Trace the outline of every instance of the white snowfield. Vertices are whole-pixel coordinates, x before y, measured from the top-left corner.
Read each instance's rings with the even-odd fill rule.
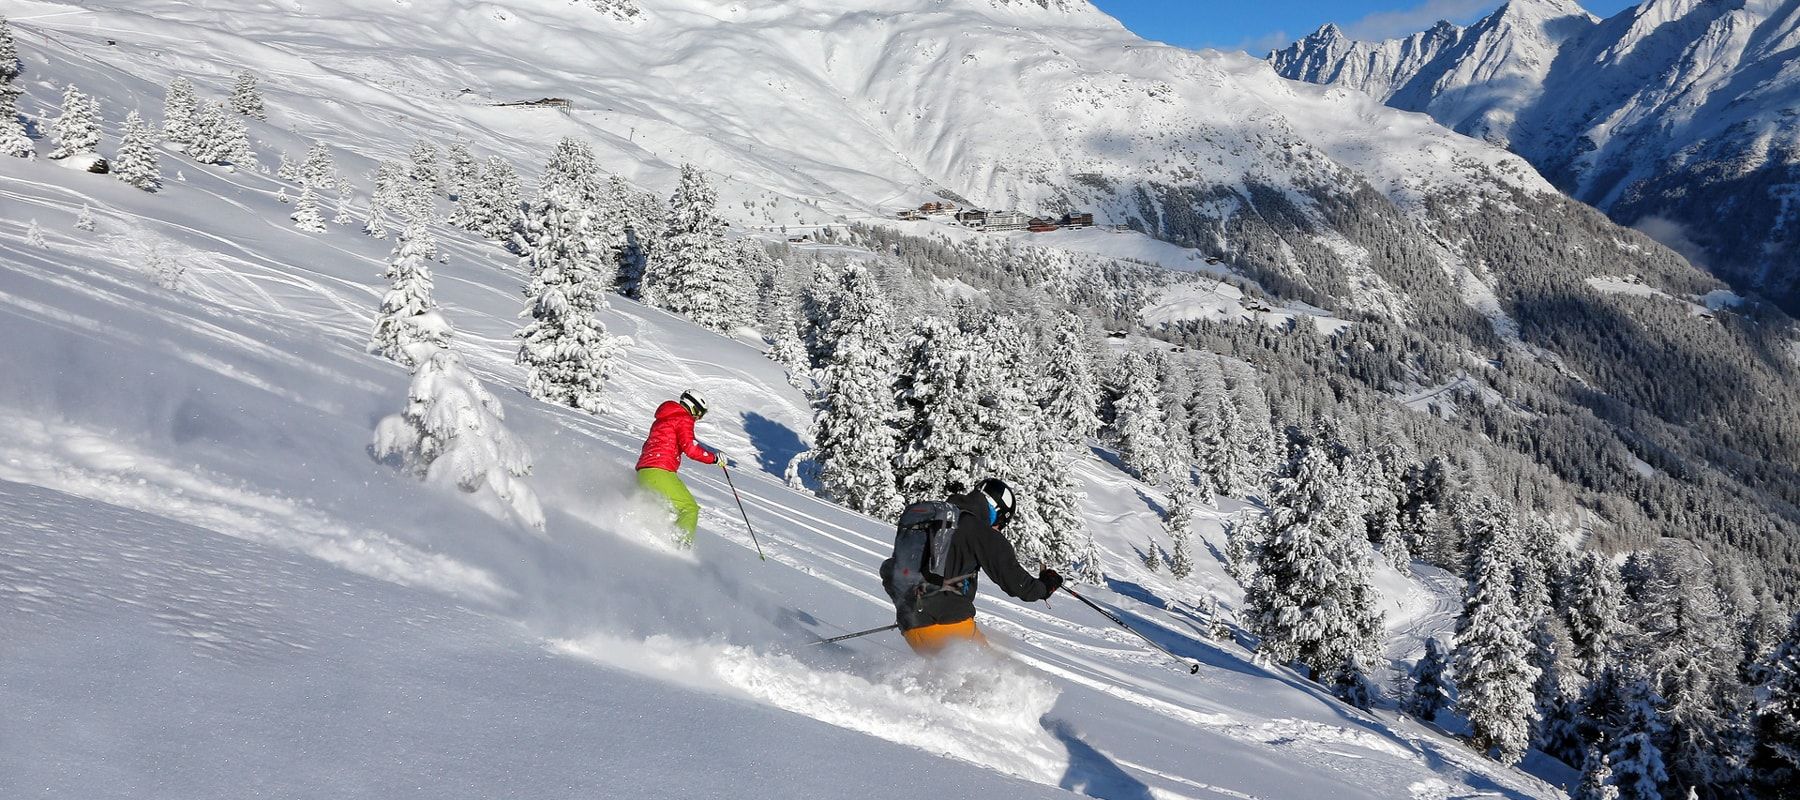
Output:
[[[1086,516],[1107,556],[1108,587],[1084,590],[1202,669],[1196,677],[1067,597],[1028,606],[985,592],[980,617],[998,652],[920,661],[891,633],[820,648],[813,640],[893,620],[874,571],[891,547],[888,526],[787,487],[779,476],[804,447],[810,411],[760,349],[619,299],[604,320],[635,343],[613,390],[621,411],[599,418],[529,400],[512,357],[524,278],[516,261],[491,244],[446,232],[435,287],[460,353],[505,405],[507,425],[535,454],[534,487],[549,522],[539,534],[455,492],[430,488],[370,457],[372,427],[404,404],[406,372],[365,351],[390,246],[342,225],[312,236],[295,230],[272,176],[205,167],[165,151],[165,188],[155,195],[42,160],[0,159],[0,709],[0,796],[75,798],[899,797],[1306,798],[1555,797],[1557,790],[1390,711],[1357,712],[1284,669],[1257,665],[1240,644],[1207,641],[1198,607],[1214,592],[1233,608],[1241,596],[1219,562],[1227,500],[1197,523],[1197,573],[1180,585],[1142,570],[1136,553],[1158,534],[1161,493],[1130,481],[1097,455],[1081,464]],[[110,148],[126,108],[156,113],[166,79],[187,73],[215,98],[238,66],[263,74],[272,120],[251,127],[265,162],[324,137],[366,197],[370,158],[401,154],[415,135],[464,136],[532,172],[556,136],[597,139],[609,166],[660,190],[675,162],[696,157],[732,179],[731,202],[763,193],[849,209],[923,189],[909,159],[943,158],[938,174],[983,169],[949,138],[857,162],[869,132],[816,128],[826,110],[781,111],[781,97],[869,97],[874,57],[921,58],[874,34],[912,18],[792,2],[761,10],[692,0],[651,3],[630,23],[566,2],[50,3],[0,0],[20,35],[27,113],[41,119],[67,82],[101,98]],[[700,436],[742,462],[735,479],[768,561],[760,561],[718,469],[691,464],[683,473],[706,509],[695,552],[672,550],[666,513],[639,496],[630,470],[653,406],[694,385],[716,406]],[[1391,657],[1404,660],[1449,626],[1454,582],[1432,575],[1423,583],[1382,568]],[[1127,36],[1096,12],[956,0],[929,6],[945,26],[1040,26],[1099,47]],[[772,65],[801,57],[861,71],[818,70],[843,85],[758,85]],[[496,109],[456,95],[465,84],[491,100],[572,95],[581,111]],[[758,26],[832,30],[809,41],[732,37]],[[985,199],[1023,193],[1016,177],[993,180]],[[1157,49],[1128,59],[1220,59]],[[97,230],[74,228],[85,204]],[[1291,88],[1321,104],[1327,92]]]

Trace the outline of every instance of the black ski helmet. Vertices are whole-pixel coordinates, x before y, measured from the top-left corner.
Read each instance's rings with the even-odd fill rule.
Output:
[[[1003,529],[1011,519],[1015,506],[1014,494],[1009,485],[1001,479],[991,477],[985,479],[978,484],[977,489],[988,498],[989,502],[995,513],[992,526],[998,529]]]
[[[698,391],[689,390],[683,392],[679,400],[680,404],[690,412],[697,421],[706,415],[708,408],[705,398]]]

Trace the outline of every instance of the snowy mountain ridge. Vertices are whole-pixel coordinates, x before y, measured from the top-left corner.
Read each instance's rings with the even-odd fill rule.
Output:
[[[1506,146],[1527,158],[1555,184],[1627,224],[1640,223],[1734,284],[1794,303],[1800,269],[1793,260],[1796,210],[1790,198],[1800,164],[1800,125],[1791,112],[1800,102],[1800,73],[1795,67],[1800,38],[1800,6],[1779,0],[1725,3],[1649,0],[1605,20],[1597,20],[1571,1],[1515,0],[1465,29],[1444,22],[1424,33],[1385,42],[1353,42],[1331,25],[1268,57],[1278,74],[1298,80],[1357,88],[1397,108],[1425,112],[1458,131]]]

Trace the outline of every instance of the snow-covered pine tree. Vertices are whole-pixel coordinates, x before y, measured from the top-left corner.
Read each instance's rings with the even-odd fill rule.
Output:
[[[415,322],[434,315],[438,308],[433,297],[433,279],[427,254],[431,248],[426,239],[433,235],[422,220],[413,220],[400,234],[384,275],[390,282],[390,288],[384,295],[376,320],[368,350],[409,367],[418,366],[408,361],[410,344],[425,342],[442,347],[449,343],[438,337],[443,331],[417,326]]]
[[[162,136],[177,149],[190,151],[197,137],[201,108],[192,85],[185,77],[178,76],[171,81],[166,91],[162,132]]]
[[[1395,492],[1399,477],[1391,472],[1398,465],[1390,444],[1386,447],[1372,447],[1358,452],[1353,458],[1356,473],[1360,476],[1365,524],[1371,544],[1399,569],[1404,570],[1411,560],[1410,549],[1399,532],[1398,515],[1399,498]]]
[[[194,158],[202,163],[227,166],[229,172],[240,166],[255,168],[256,162],[250,147],[247,129],[238,115],[230,113],[223,102],[209,104],[200,112],[194,135],[194,142],[190,151]]]
[[[1663,730],[1658,711],[1660,699],[1642,678],[1629,681],[1624,692],[1625,717],[1619,735],[1608,755],[1612,770],[1612,785],[1617,787],[1620,800],[1662,800],[1662,790],[1669,779],[1661,752],[1655,742],[1662,737]]]
[[[279,203],[284,204],[289,204],[293,199],[287,194],[286,187],[280,187],[278,191],[276,198]]]
[[[351,212],[353,206],[354,196],[349,193],[340,194],[336,204],[337,212],[331,223],[342,226],[351,224],[354,220]]]
[[[298,180],[305,185],[311,186],[322,191],[331,188],[333,184],[335,169],[330,147],[323,140],[315,140],[309,147],[305,158],[297,170]]]
[[[1203,609],[1207,622],[1207,635],[1216,641],[1226,642],[1233,641],[1235,637],[1218,598],[1217,594],[1209,594],[1207,601]]]
[[[28,225],[25,237],[26,244],[31,247],[42,249],[47,249],[48,245],[41,227],[36,219],[32,218]]]
[[[1409,670],[1406,690],[1403,694],[1403,711],[1425,722],[1434,722],[1439,712],[1450,705],[1450,697],[1444,673],[1447,665],[1447,655],[1436,638],[1427,638],[1426,651]]]
[[[522,341],[517,360],[527,368],[527,390],[539,400],[601,414],[611,408],[603,392],[616,360],[621,357],[630,339],[610,335],[596,315],[606,305],[605,295],[612,282],[611,264],[603,259],[604,246],[596,233],[591,205],[580,196],[578,187],[557,178],[557,156],[553,156],[539,197],[525,216],[519,239],[530,281],[526,296],[531,298],[525,314],[533,320],[516,334]]]
[[[258,76],[248,71],[240,71],[237,76],[229,100],[230,110],[238,114],[259,119],[267,119],[265,103],[258,86]]]
[[[1570,800],[1619,800],[1618,788],[1612,784],[1612,774],[1609,758],[1596,747],[1591,746],[1586,749],[1582,764],[1582,779],[1575,791],[1570,796]]]
[[[1476,549],[1474,571],[1467,589],[1454,652],[1459,709],[1469,721],[1474,744],[1505,765],[1519,762],[1530,742],[1530,725],[1535,713],[1533,686],[1540,673],[1529,660],[1530,645],[1526,638],[1515,595],[1514,574],[1521,556],[1522,544],[1512,513],[1489,495],[1477,499],[1479,534],[1470,538]]]
[[[495,155],[486,161],[479,181],[474,184],[468,201],[463,204],[465,217],[461,224],[467,229],[489,240],[500,242],[508,241],[519,224],[523,202],[518,175],[509,161]]]
[[[1163,427],[1169,476],[1175,480],[1187,480],[1196,448],[1189,438],[1191,420],[1188,416],[1187,402],[1196,390],[1189,376],[1185,359],[1178,360],[1159,348],[1146,353],[1146,358],[1155,376],[1159,405],[1163,413]]]
[[[1610,560],[1598,553],[1587,553],[1575,561],[1569,573],[1565,589],[1564,620],[1571,637],[1572,655],[1581,673],[1591,680],[1598,675],[1612,649],[1622,595],[1616,568]]]
[[[619,266],[618,292],[633,299],[642,299],[642,284],[651,260],[657,252],[667,226],[666,212],[658,198],[652,193],[634,190],[620,177],[614,175],[610,182],[611,195],[620,202],[625,221],[621,245],[618,250]]]
[[[1073,313],[1064,313],[1056,325],[1051,346],[1046,351],[1042,382],[1045,392],[1042,407],[1055,431],[1073,445],[1081,445],[1094,436],[1099,427],[1097,412],[1099,394],[1089,354],[1090,349],[1085,327],[1080,317]]]
[[[440,163],[440,152],[436,144],[422,140],[415,143],[410,153],[410,165],[408,176],[413,184],[426,192],[435,195],[444,194],[444,176]]]
[[[1540,672],[1533,688],[1535,710],[1531,739],[1533,747],[1571,764],[1580,759],[1583,745],[1577,718],[1579,711],[1582,687],[1579,675],[1570,670],[1566,659],[1567,639],[1559,619],[1554,614],[1544,614],[1534,623],[1531,636],[1533,651],[1531,662]]]
[[[447,148],[446,163],[444,172],[445,188],[452,198],[461,202],[481,178],[480,165],[470,150],[468,143],[459,139],[451,143]]]
[[[1172,576],[1179,580],[1185,579],[1192,573],[1194,564],[1192,559],[1190,543],[1195,498],[1193,485],[1186,479],[1177,479],[1169,498],[1169,504],[1163,519],[1163,532],[1171,544],[1168,567]]]
[[[17,55],[16,45],[9,22],[4,16],[0,14],[0,84],[8,83],[17,78],[22,72],[22,63]]]
[[[387,234],[387,224],[391,215],[404,222],[410,215],[409,182],[406,164],[390,160],[381,163],[371,179],[372,185],[364,226],[365,232],[376,238],[385,238]]]
[[[642,296],[647,304],[686,316],[705,327],[727,333],[741,322],[741,311],[748,306],[751,288],[732,267],[734,259],[725,239],[725,224],[715,213],[717,195],[701,170],[692,164],[683,164],[680,182],[670,200],[667,228],[643,279]]]
[[[941,318],[929,317],[919,320],[905,349],[906,356],[897,381],[898,406],[900,410],[896,470],[902,497],[913,500],[941,497],[951,491],[968,491],[979,478],[974,473],[981,394],[973,382],[979,375],[974,365],[976,357],[971,341],[955,324]]]
[[[453,485],[463,492],[473,494],[491,492],[493,504],[529,528],[542,530],[546,522],[534,492],[521,479],[531,473],[531,456],[525,447],[504,427],[504,410],[498,400],[469,372],[451,348],[418,341],[407,348],[402,360],[417,364],[408,392],[408,401],[404,412],[382,419],[375,430],[371,449],[377,458],[395,458],[428,482]],[[440,319],[429,325],[447,331],[450,326]],[[424,316],[440,317],[435,311]]]
[[[327,228],[319,207],[317,196],[311,183],[303,186],[301,195],[295,204],[295,210],[290,218],[299,230],[309,233],[325,233]]]
[[[1257,655],[1281,663],[1297,662],[1317,680],[1335,682],[1375,653],[1382,619],[1369,578],[1372,563],[1355,500],[1344,495],[1342,474],[1317,443],[1302,445],[1275,481],[1267,513],[1242,522],[1233,533],[1248,544],[1255,569],[1245,595],[1249,627],[1262,638]]]
[[[98,100],[82,92],[71,83],[65,89],[62,100],[62,112],[51,128],[51,136],[56,146],[47,156],[52,159],[60,159],[75,155],[97,152],[101,138]]]
[[[768,324],[771,347],[767,354],[770,359],[787,370],[789,382],[798,388],[805,386],[804,377],[811,371],[799,325],[801,299],[799,295],[798,279],[790,265],[784,262],[777,271]]]
[[[0,81],[0,154],[8,157],[35,158],[35,148],[21,119],[18,107],[18,100],[24,91],[6,81]]]
[[[151,192],[158,190],[161,184],[160,169],[152,132],[136,110],[129,112],[125,120],[120,146],[112,163],[113,171],[119,179],[136,188]]]
[[[1141,355],[1135,352],[1126,354],[1121,363],[1122,395],[1115,405],[1115,430],[1120,458],[1143,480],[1153,482],[1161,480],[1170,471],[1169,448],[1161,397],[1153,366]]]
[[[1795,614],[1787,634],[1759,670],[1763,679],[1757,688],[1755,706],[1752,718],[1754,744],[1748,767],[1754,784],[1770,791],[1769,796],[1778,796],[1780,791],[1800,785],[1800,614]]]
[[[280,179],[295,182],[299,181],[299,175],[296,165],[291,159],[286,151],[282,151],[279,155],[276,173],[276,177]]]
[[[819,476],[831,498],[855,510],[884,518],[893,516],[901,508],[892,471],[896,446],[891,420],[893,409],[894,360],[889,348],[892,327],[886,303],[874,289],[874,282],[864,266],[855,263],[843,269],[840,286],[826,315],[826,332],[833,343],[832,355],[820,371],[824,391],[813,423],[811,460],[819,467]]]
[[[1141,562],[1145,569],[1153,573],[1160,572],[1165,562],[1159,545],[1153,538],[1147,541],[1145,548],[1140,555]]]
[[[86,203],[84,203],[75,221],[74,226],[76,229],[87,232],[91,232],[95,230],[96,226],[96,222],[92,214],[90,206]]]

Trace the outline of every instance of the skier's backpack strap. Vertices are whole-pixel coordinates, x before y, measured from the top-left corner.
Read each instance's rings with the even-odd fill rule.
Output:
[[[892,578],[896,602],[912,606],[915,611],[922,610],[922,602],[926,596],[956,589],[947,589],[947,584],[953,584],[973,576],[964,576],[947,580],[943,575],[947,565],[955,528],[961,512],[952,504],[942,501],[927,501],[908,505],[900,516],[896,532]]]

